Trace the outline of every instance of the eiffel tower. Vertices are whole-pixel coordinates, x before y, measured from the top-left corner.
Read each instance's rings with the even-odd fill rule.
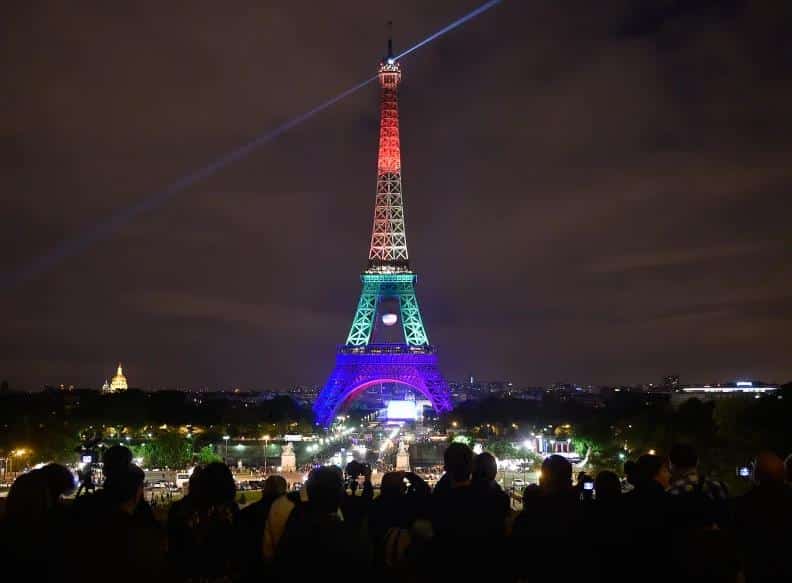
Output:
[[[407,385],[425,396],[439,413],[451,410],[451,399],[447,384],[437,365],[436,349],[429,343],[415,291],[417,276],[410,268],[405,229],[405,217],[402,191],[398,104],[398,89],[402,74],[401,66],[393,56],[392,42],[389,38],[388,55],[379,63],[378,76],[381,92],[380,109],[381,113],[376,196],[373,225],[367,269],[361,274],[362,290],[355,315],[345,344],[338,347],[335,367],[314,406],[315,424],[328,427],[341,406],[371,386],[382,383],[399,383]],[[382,321],[387,326],[393,325],[400,316],[404,343],[374,343],[375,327],[378,310],[384,300],[398,302],[399,315],[385,314]]]

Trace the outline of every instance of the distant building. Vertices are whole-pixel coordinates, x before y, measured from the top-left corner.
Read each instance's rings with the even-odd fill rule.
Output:
[[[121,363],[119,363],[116,374],[112,378],[110,383],[108,387],[106,380],[102,390],[106,392],[112,393],[125,390],[129,389],[126,377],[124,376]]]
[[[671,394],[671,404],[676,406],[694,397],[702,401],[709,401],[727,398],[753,397],[758,398],[763,394],[773,394],[779,390],[777,386],[768,384],[760,381],[740,380],[722,384],[690,385],[682,387]]]

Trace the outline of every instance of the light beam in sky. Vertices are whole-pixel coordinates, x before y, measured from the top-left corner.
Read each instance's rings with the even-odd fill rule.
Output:
[[[142,215],[159,207],[175,195],[248,155],[255,149],[273,140],[376,80],[378,75],[373,75],[311,109],[284,122],[236,149],[225,154],[204,167],[182,177],[159,191],[149,195],[133,205],[116,211],[105,220],[84,231],[55,245],[52,249],[36,258],[27,265],[17,271],[4,273],[0,279],[0,288],[7,289],[39,275],[69,256],[79,253],[94,243],[110,237],[115,231]],[[500,3],[503,0],[490,0],[400,53],[394,60],[401,59],[423,46],[437,39]]]

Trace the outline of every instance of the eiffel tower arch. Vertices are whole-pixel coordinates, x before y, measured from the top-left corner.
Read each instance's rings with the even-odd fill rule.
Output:
[[[338,347],[335,367],[314,406],[316,424],[326,427],[331,424],[339,408],[367,388],[379,383],[401,383],[410,386],[429,400],[437,412],[449,411],[452,407],[448,386],[438,367],[436,348],[430,344],[415,291],[417,276],[410,268],[406,237],[404,205],[402,191],[398,101],[398,89],[402,73],[401,65],[394,59],[390,39],[388,56],[379,64],[378,75],[381,91],[380,109],[381,115],[375,208],[367,269],[361,275],[362,289],[353,321],[345,344]],[[400,343],[373,343],[378,308],[384,299],[397,302],[404,342]]]

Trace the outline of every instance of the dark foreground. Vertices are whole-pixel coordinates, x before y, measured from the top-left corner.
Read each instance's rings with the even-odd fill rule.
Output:
[[[366,466],[352,462],[345,470],[326,466],[313,470],[303,491],[286,493],[286,482],[276,475],[267,479],[261,500],[240,511],[235,502],[235,485],[228,467],[219,462],[194,472],[188,496],[172,505],[164,527],[142,499],[143,474],[123,447],[111,448],[105,459],[106,483],[104,489],[65,505],[60,498],[74,486],[66,468],[52,464],[19,477],[11,490],[0,530],[0,563],[5,580],[100,581],[451,581],[792,581],[792,490],[788,482],[790,466],[773,454],[759,454],[754,470],[754,487],[745,495],[730,499],[723,485],[698,474],[696,454],[690,446],[673,447],[669,460],[648,454],[625,468],[631,491],[624,493],[617,475],[603,471],[594,479],[581,474],[573,486],[571,465],[563,458],[551,455],[543,464],[541,485],[525,489],[522,512],[512,512],[509,499],[495,482],[496,462],[487,452],[476,457],[466,445],[452,444],[445,453],[445,474],[433,491],[416,475],[397,471],[384,475],[379,496],[375,498]]]

